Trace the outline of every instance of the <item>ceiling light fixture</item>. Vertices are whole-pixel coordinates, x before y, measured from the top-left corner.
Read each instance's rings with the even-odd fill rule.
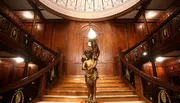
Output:
[[[165,58],[161,57],[157,57],[156,60],[156,62],[161,62],[165,60]]]
[[[13,59],[18,63],[20,63],[24,62],[24,59],[20,57],[18,57],[16,58]]]
[[[141,29],[143,28],[144,24],[140,24],[138,28]]]
[[[152,19],[157,16],[157,12],[151,11],[150,11],[146,13],[146,18],[148,19]]]
[[[31,12],[27,11],[26,10],[23,14],[24,17],[28,19],[33,19],[34,17],[34,16]]]
[[[143,56],[146,56],[148,53],[147,52],[143,52]]]

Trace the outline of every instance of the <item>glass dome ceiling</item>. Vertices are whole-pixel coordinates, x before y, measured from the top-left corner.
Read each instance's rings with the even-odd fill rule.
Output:
[[[140,1],[143,1],[141,0],[37,0],[38,2],[52,11],[57,15],[61,16],[66,18],[67,17],[71,19],[78,20],[76,19],[83,20],[89,20],[102,19],[106,19],[111,18],[115,16],[120,16],[120,14],[122,15],[130,11],[130,8],[134,8],[139,6],[137,5],[140,5]]]

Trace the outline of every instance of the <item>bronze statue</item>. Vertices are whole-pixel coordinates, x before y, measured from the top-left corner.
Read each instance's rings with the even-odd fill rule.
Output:
[[[86,103],[99,103],[96,100],[96,82],[98,78],[98,72],[96,67],[98,58],[100,53],[99,48],[97,44],[96,40],[90,40],[91,44],[91,49],[87,50],[84,51],[85,59],[83,56],[82,61],[82,70],[85,70],[86,74],[85,72],[85,80],[88,90],[88,100],[87,98]]]

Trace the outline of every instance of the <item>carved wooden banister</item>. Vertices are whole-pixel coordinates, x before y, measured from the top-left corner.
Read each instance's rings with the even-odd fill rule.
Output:
[[[175,91],[180,92],[180,86],[176,86],[169,83],[163,81],[155,77],[150,76],[147,74],[143,72],[131,64],[126,61],[122,52],[119,52],[119,56],[121,61],[127,66],[128,66],[129,70],[130,69],[135,73],[146,80],[153,83],[158,85],[169,89]]]
[[[165,25],[168,23],[175,17],[180,13],[180,8],[178,8],[167,18],[158,26],[156,26],[158,27],[154,29],[156,30],[154,30],[150,33],[148,37],[146,37],[146,39],[142,41],[139,43],[138,43],[132,47],[125,51],[125,54],[129,53],[131,51],[139,46],[143,43],[149,40],[149,38],[150,38],[158,31]]]
[[[28,60],[34,61],[41,67],[45,67],[45,66],[48,62],[52,62],[55,58],[56,54],[57,53],[47,47],[33,38],[35,37],[25,31],[23,28],[21,28],[15,24],[11,22],[12,21],[6,18],[2,15],[0,18],[0,35],[2,36],[1,38],[1,42],[8,46],[9,46],[14,49],[18,51],[21,55],[27,59],[28,58],[30,59]]]
[[[59,59],[58,55],[55,60],[44,68],[32,75],[28,77],[26,77],[14,83],[4,87],[0,88],[0,95],[2,93],[13,89],[24,85],[28,83],[33,81],[34,80],[38,78],[47,72],[57,64],[59,60]]]

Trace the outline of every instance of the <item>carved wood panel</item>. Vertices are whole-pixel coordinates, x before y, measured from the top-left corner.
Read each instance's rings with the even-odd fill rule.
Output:
[[[35,32],[34,36],[43,39],[42,43],[54,50],[57,51],[60,49],[62,50],[62,56],[64,57],[63,66],[63,72],[65,72],[61,74],[72,75],[81,75],[85,73],[81,69],[81,57],[82,59],[84,49],[87,48],[87,44],[88,38],[87,40],[88,29],[90,29],[86,26],[90,24],[86,22],[82,22],[68,21],[70,22],[51,23],[47,23],[45,26],[44,33]],[[97,32],[97,39],[100,50],[100,54],[97,67],[100,75],[116,75],[117,70],[115,68],[115,63],[114,58],[118,53],[118,48],[121,47],[123,51],[127,50],[130,46],[131,47],[140,41],[139,38],[145,38],[145,35],[139,35],[139,32],[136,32],[137,29],[133,23],[127,23],[125,24],[121,23],[117,23],[105,21],[106,22],[99,22],[91,23],[93,30]]]

